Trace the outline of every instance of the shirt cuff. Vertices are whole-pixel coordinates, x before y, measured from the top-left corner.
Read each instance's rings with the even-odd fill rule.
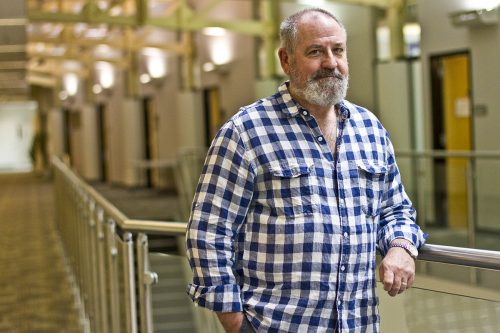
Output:
[[[411,242],[415,247],[420,248],[425,242],[428,236],[428,235],[421,230],[416,224],[409,228],[407,225],[401,226],[391,227],[390,230],[385,232],[384,236],[379,240],[379,251],[382,256],[385,256],[390,248],[391,242],[396,239],[405,239]]]
[[[241,291],[239,285],[231,284],[212,286],[203,286],[192,284],[187,285],[187,292],[195,304],[199,306],[204,307],[213,311],[222,312],[242,312],[243,308],[240,295]]]

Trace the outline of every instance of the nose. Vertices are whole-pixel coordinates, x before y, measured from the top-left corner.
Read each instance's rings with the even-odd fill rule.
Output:
[[[337,67],[338,63],[337,64],[337,59],[335,55],[332,51],[333,50],[328,50],[328,52],[326,52],[324,58],[322,62],[322,66],[325,68],[328,68],[333,69]]]

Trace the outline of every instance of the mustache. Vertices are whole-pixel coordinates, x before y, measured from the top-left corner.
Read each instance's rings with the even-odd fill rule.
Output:
[[[311,80],[316,80],[331,77],[333,77],[340,80],[344,80],[346,78],[337,70],[339,69],[319,69],[311,78]]]

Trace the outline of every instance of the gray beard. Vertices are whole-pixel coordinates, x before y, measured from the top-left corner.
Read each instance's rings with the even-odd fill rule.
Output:
[[[333,73],[333,77],[331,77],[332,73],[318,72],[306,82],[304,89],[294,89],[296,94],[310,104],[317,105],[323,107],[331,107],[341,102],[345,99],[347,93],[349,77],[347,76],[343,76],[337,72]],[[327,77],[326,79],[322,79],[322,77]]]

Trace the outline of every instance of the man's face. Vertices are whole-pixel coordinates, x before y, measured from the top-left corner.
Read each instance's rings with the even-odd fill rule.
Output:
[[[280,49],[280,56],[283,68],[290,78],[290,91],[299,101],[322,107],[330,107],[342,101],[346,97],[348,82],[348,66],[346,50],[346,37],[345,32],[335,20],[322,14],[313,13],[305,15],[298,26],[296,46],[290,55]]]

